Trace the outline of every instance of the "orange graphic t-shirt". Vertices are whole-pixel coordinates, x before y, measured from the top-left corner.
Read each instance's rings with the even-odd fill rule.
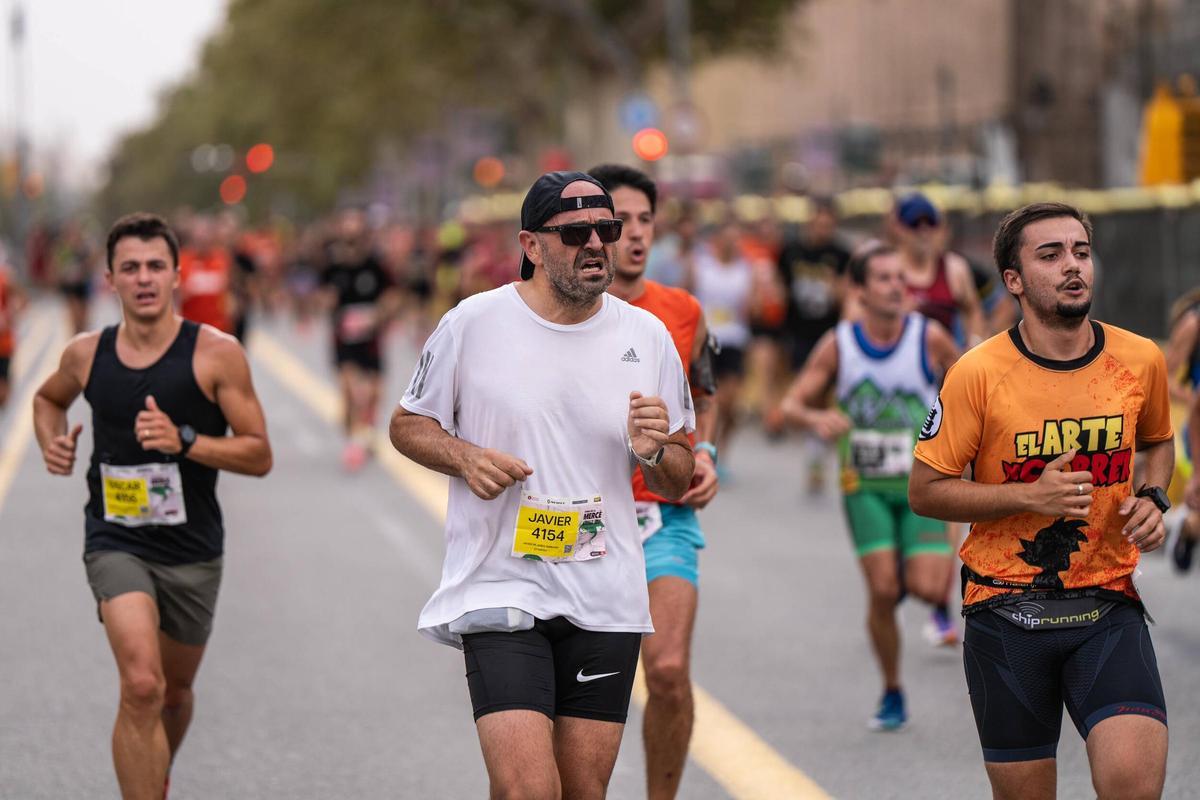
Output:
[[[703,313],[699,301],[685,290],[666,286],[646,279],[644,293],[630,304],[650,312],[663,322],[671,336],[679,355],[686,375],[690,365],[696,331]],[[633,481],[634,500],[641,501],[671,502],[646,489],[641,469],[633,471]]]
[[[1049,461],[1075,447],[1077,451],[1071,469],[1092,472],[1093,503],[1087,520],[1069,520],[1028,513],[973,524],[960,552],[964,565],[981,576],[1034,587],[1038,590],[1101,588],[1138,598],[1131,578],[1140,554],[1120,533],[1126,519],[1117,513],[1121,504],[1133,491],[1133,466],[1137,446],[1164,442],[1172,437],[1165,359],[1154,342],[1110,325],[1092,322],[1096,343],[1082,358],[1065,362],[1043,359],[1028,351],[1015,327],[970,350],[950,369],[915,449],[915,457],[941,473],[958,476],[971,464],[975,481],[994,484],[1036,481]],[[1019,589],[987,587],[972,581],[966,585],[964,608]]]

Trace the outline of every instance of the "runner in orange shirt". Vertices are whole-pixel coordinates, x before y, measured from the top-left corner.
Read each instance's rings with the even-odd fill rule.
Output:
[[[923,428],[909,485],[910,504],[917,514],[973,524],[960,552],[963,561],[966,674],[987,770],[996,798],[1054,798],[1056,789],[1056,752],[1064,704],[1087,746],[1094,786],[1101,798],[1159,797],[1164,785],[1167,743],[1165,702],[1142,605],[1133,579],[1141,553],[1160,547],[1165,537],[1162,515],[1169,506],[1165,492],[1175,466],[1165,359],[1152,341],[1089,318],[1093,281],[1092,226],[1082,211],[1060,203],[1038,203],[1014,212],[1001,221],[993,251],[1006,287],[1021,303],[1024,321],[967,352],[950,371]],[[974,465],[973,481],[960,478],[966,466]]]
[[[642,660],[649,695],[644,715],[643,734],[647,773],[647,796],[652,800],[676,797],[686,759],[693,718],[690,672],[690,646],[698,600],[698,551],[706,545],[695,510],[704,508],[717,493],[716,448],[712,441],[716,425],[715,383],[711,363],[711,350],[703,312],[697,299],[685,291],[645,279],[646,259],[653,241],[657,191],[655,183],[643,173],[631,167],[610,164],[592,168],[589,172],[612,195],[616,216],[624,222],[622,236],[617,245],[616,274],[608,292],[650,312],[666,325],[683,363],[690,365],[692,398],[697,419],[693,445],[697,461],[690,489],[675,503],[648,490],[639,470],[634,472],[633,486],[646,564],[650,609],[655,633],[642,639]]]
[[[197,215],[192,222],[191,234],[180,253],[180,278],[179,291],[181,316],[192,321],[210,325],[225,333],[234,334],[231,288],[231,261],[229,253],[219,244],[214,220],[204,215]]]

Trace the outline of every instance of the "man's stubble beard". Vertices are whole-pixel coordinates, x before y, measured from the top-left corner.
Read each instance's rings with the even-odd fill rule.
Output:
[[[593,304],[596,299],[605,292],[614,280],[616,270],[613,259],[605,252],[582,250],[577,254],[575,261],[569,265],[561,264],[547,270],[547,276],[552,291],[559,302],[568,307],[579,308],[586,308]],[[585,283],[578,275],[578,264],[585,259],[599,256],[605,260],[605,279],[598,283]]]
[[[1077,304],[1069,304],[1056,300],[1052,310],[1044,307],[1040,304],[1031,304],[1031,309],[1041,322],[1048,327],[1063,330],[1074,330],[1083,324],[1090,312],[1092,297],[1090,296]]]

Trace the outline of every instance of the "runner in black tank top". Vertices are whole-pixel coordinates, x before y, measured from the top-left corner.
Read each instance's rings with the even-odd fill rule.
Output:
[[[177,425],[190,424],[199,435],[224,436],[228,425],[219,407],[207,398],[197,384],[193,369],[193,357],[200,325],[184,319],[176,339],[158,361],[145,369],[134,369],[121,364],[116,351],[117,326],[106,328],[101,334],[84,395],[91,406],[95,444],[87,477],[90,498],[86,508],[86,552],[118,549],[158,563],[177,564],[207,561],[220,557],[223,551],[222,517],[215,493],[217,470],[188,459],[143,449],[135,435],[135,419],[146,407],[146,395],[153,395],[158,405]],[[130,466],[150,463],[177,464],[181,474],[186,523],[131,526],[105,520],[104,493],[101,477],[101,465]]]
[[[106,279],[121,304],[121,325],[78,335],[65,347],[58,367],[38,389],[33,405],[34,428],[48,472],[65,477],[73,474],[78,440],[85,424],[69,425],[68,410],[81,393],[92,406],[93,454],[87,479],[90,496],[85,509],[84,567],[119,675],[120,699],[112,732],[113,763],[123,798],[165,798],[170,766],[191,722],[194,703],[192,688],[212,628],[223,566],[223,522],[215,491],[219,469],[259,477],[271,470],[272,456],[261,406],[256,396],[246,355],[234,337],[181,318],[174,310],[173,293],[179,283],[179,241],[160,217],[135,213],[118,221],[108,233]]]

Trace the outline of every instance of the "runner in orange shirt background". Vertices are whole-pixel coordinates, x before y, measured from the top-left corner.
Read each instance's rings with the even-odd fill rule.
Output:
[[[616,274],[608,292],[654,314],[666,325],[683,363],[689,367],[696,425],[692,438],[696,465],[690,488],[676,503],[650,492],[640,471],[633,471],[633,487],[646,565],[650,607],[655,634],[643,638],[641,656],[648,692],[643,728],[647,775],[647,796],[652,800],[662,800],[676,797],[687,755],[693,720],[693,703],[690,678],[690,648],[698,601],[698,552],[706,545],[696,512],[712,500],[718,489],[716,467],[717,449],[713,442],[716,425],[715,381],[712,366],[712,348],[700,302],[688,292],[645,279],[646,260],[653,241],[657,185],[645,174],[628,166],[608,164],[592,168],[589,172],[612,195],[616,216],[623,221],[622,237],[617,243]]]

